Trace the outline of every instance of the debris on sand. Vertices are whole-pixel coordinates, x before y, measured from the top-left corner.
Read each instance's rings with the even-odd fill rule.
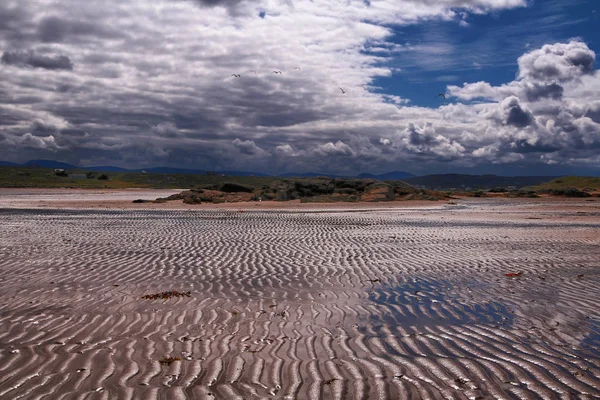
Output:
[[[166,365],[168,366],[170,365],[174,362],[177,361],[181,361],[181,358],[179,357],[164,357],[161,359],[157,361],[162,365]]]
[[[522,276],[522,272],[517,272],[519,273],[506,273],[505,276],[510,277],[520,277]]]
[[[156,300],[157,299],[168,299],[172,297],[191,297],[191,293],[190,291],[186,292],[181,292],[174,290],[170,290],[172,291],[168,291],[160,293],[141,296],[142,299]]]
[[[335,378],[331,378],[333,379],[330,379],[326,381],[324,381],[324,385],[330,385],[334,382],[338,380]]]

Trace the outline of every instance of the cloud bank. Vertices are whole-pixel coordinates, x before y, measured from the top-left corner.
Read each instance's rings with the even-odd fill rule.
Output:
[[[73,0],[50,4],[42,0],[8,1],[0,3],[0,144],[8,161],[25,161],[31,158],[52,158],[84,165],[114,164],[126,167],[165,165],[211,169],[239,169],[273,173],[292,171],[328,171],[334,173],[380,172],[404,168],[416,173],[496,165],[541,166],[545,165],[594,166],[600,164],[600,79],[595,69],[595,52],[579,39],[532,49],[519,58],[516,80],[496,87],[487,82],[470,82],[446,89],[450,103],[436,108],[417,107],[408,98],[371,91],[375,79],[395,73],[389,61],[413,50],[388,42],[395,28],[433,20],[464,21],[465,15],[494,12],[526,6],[526,0],[454,0],[438,1],[392,0],[269,1],[233,0],[108,1],[86,4]]]

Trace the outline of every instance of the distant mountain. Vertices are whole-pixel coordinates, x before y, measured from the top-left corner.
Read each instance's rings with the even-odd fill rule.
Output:
[[[376,178],[382,180],[405,180],[406,178],[410,178],[415,177],[415,175],[402,171],[391,171],[393,172],[383,173],[385,174],[376,175]]]
[[[12,163],[10,162],[0,161],[0,166],[10,166],[14,167],[21,166],[20,164]]]
[[[134,171],[145,171],[149,173],[157,173],[180,174],[205,174],[209,171],[204,170],[190,169],[179,168],[165,167],[152,167],[154,168],[140,169]],[[270,176],[267,174],[259,173],[255,172],[239,171],[213,171],[217,174],[221,174],[233,176]]]
[[[489,189],[497,187],[502,187],[513,186],[519,188],[527,186],[535,186],[552,180],[558,178],[557,176],[521,176],[511,177],[492,175],[477,175],[455,174],[436,174],[402,179],[413,185],[423,186],[429,189],[470,189]]]
[[[221,174],[233,176],[247,176],[266,177],[270,176],[272,175],[261,173],[256,172],[236,171],[216,171],[217,174]]]
[[[279,176],[284,178],[291,177],[299,177],[312,178],[320,176],[332,178],[340,177],[340,176],[323,173],[315,173],[313,172],[303,173],[291,172],[293,173],[288,173],[280,174]]]
[[[80,168],[71,164],[50,160],[31,160],[21,165],[23,166],[38,167],[43,168],[66,169],[75,169]]]
[[[127,172],[131,170],[129,170],[124,168],[113,166],[96,166],[92,167],[77,167],[77,168],[95,171],[104,172]]]

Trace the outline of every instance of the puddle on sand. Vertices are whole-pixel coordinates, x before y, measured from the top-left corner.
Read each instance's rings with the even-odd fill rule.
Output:
[[[409,327],[416,329],[427,327],[472,324],[482,324],[509,327],[514,321],[514,316],[509,306],[497,301],[473,301],[456,289],[456,285],[444,280],[425,280],[417,279],[412,281],[393,286],[385,285],[379,288],[374,288],[369,291],[368,301],[382,308],[380,315],[368,317],[371,324],[377,325],[387,325]],[[466,285],[461,285],[460,289],[464,289]]]

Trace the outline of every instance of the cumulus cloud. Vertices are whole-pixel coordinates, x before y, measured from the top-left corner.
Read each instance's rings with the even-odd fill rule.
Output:
[[[519,71],[518,77],[521,79],[527,79],[545,82],[555,80],[564,82],[576,79],[586,74],[594,74],[595,53],[584,43],[579,41],[571,41],[568,43],[558,43],[550,45],[545,45],[540,49],[535,50],[525,54],[518,59]]]
[[[435,126],[430,122],[426,122],[422,127],[409,122],[407,126],[400,134],[400,141],[395,143],[395,147],[405,149],[412,153],[430,155],[434,155],[439,159],[447,160],[456,158],[461,156],[465,149],[461,144],[442,135],[436,132]]]
[[[328,156],[351,156],[355,153],[350,146],[341,141],[337,141],[336,143],[330,142],[320,145],[315,147],[313,151],[316,155],[325,157]]]
[[[451,85],[448,89],[449,94],[463,100],[484,99],[488,102],[470,106],[478,115],[490,121],[479,125],[481,145],[472,151],[472,156],[500,162],[518,162],[538,159],[547,164],[571,164],[586,160],[600,147],[598,102],[589,100],[600,93],[599,77],[594,68],[595,54],[585,43],[575,40],[567,43],[558,43],[544,46],[526,53],[518,59],[519,71],[516,80],[499,86],[493,86],[487,82],[467,83],[460,87]]]
[[[242,154],[253,156],[263,155],[267,153],[265,151],[255,144],[255,142],[251,140],[241,140],[237,138],[232,142],[233,146],[237,148]]]

